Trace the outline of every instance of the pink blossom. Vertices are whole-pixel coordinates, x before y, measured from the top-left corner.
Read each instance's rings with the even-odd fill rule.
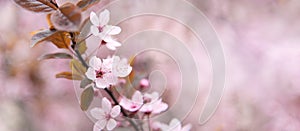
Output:
[[[91,110],[91,114],[94,118],[98,120],[94,125],[94,129],[92,130],[97,131],[102,130],[106,127],[107,130],[113,130],[117,125],[117,121],[113,118],[115,118],[120,115],[121,107],[118,105],[117,105],[113,107],[112,106],[111,102],[105,97],[102,100],[102,108],[94,108]]]
[[[189,130],[193,127],[192,126],[191,124],[188,124],[182,127],[181,123],[178,119],[174,118],[173,118],[169,124],[169,125],[162,123],[158,122],[154,122],[153,125],[153,127],[161,129],[163,131],[191,131]]]
[[[154,92],[151,94],[146,93],[143,98],[144,100],[144,104],[139,111],[146,113],[157,114],[158,114],[164,111],[168,108],[168,105],[166,103],[162,102],[162,101],[161,97],[159,100],[159,94],[156,92]]]
[[[136,91],[133,95],[131,100],[126,98],[122,98],[120,102],[120,105],[125,109],[131,112],[134,112],[140,109],[143,104],[143,95],[140,93],[142,92]]]
[[[95,12],[91,12],[90,15],[90,20],[92,24],[90,28],[91,32],[94,36],[97,36],[101,38],[106,44],[107,48],[111,50],[115,50],[117,46],[118,47],[122,45],[117,41],[112,38],[111,35],[115,35],[120,33],[121,32],[121,28],[117,26],[108,25],[108,24],[110,17],[110,12],[107,10],[105,10],[99,14],[99,16],[98,18]]]
[[[97,87],[101,88],[105,88],[111,86],[109,85],[114,85],[117,83],[118,77],[126,77],[131,72],[132,68],[128,63],[127,65],[127,60],[125,59],[124,58],[121,62],[120,59],[118,56],[109,57],[105,59],[100,59],[95,56],[91,58],[89,62],[90,67],[88,69],[86,73],[87,78],[91,80],[95,81]],[[121,68],[119,69],[114,69],[116,68]]]

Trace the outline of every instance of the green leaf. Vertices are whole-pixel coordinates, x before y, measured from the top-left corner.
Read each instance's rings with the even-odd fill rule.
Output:
[[[86,52],[87,48],[86,42],[84,41],[80,43],[79,42],[78,49],[79,53],[82,54]]]
[[[75,59],[72,59],[70,63],[71,68],[73,73],[84,75],[87,70],[81,63],[81,62]]]
[[[56,3],[55,3],[51,0],[14,0],[17,4],[25,9],[30,10],[28,11],[39,12],[49,12],[57,10]]]
[[[62,72],[57,74],[56,73],[56,78],[63,78],[71,80],[81,80],[84,78],[82,76],[78,74],[74,74],[73,72],[73,74],[70,72]]]
[[[93,5],[98,3],[99,2],[101,1],[99,0],[81,0],[76,4],[80,9],[81,7],[82,11],[85,11],[86,10]]]
[[[89,107],[92,101],[93,101],[94,95],[94,90],[92,86],[91,86],[87,88],[82,92],[80,100],[80,106],[83,111],[86,111]]]
[[[80,88],[84,88],[88,85],[92,83],[93,81],[87,78],[85,78],[81,81],[80,86]]]
[[[38,60],[53,59],[72,59],[73,58],[70,54],[64,53],[54,53],[50,54],[47,54],[42,56],[38,58]]]

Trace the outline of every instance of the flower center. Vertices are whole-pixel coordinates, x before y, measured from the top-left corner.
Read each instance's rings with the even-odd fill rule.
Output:
[[[101,70],[97,70],[99,71],[96,71],[96,78],[103,78],[103,75],[106,73]]]
[[[99,33],[103,32],[103,30],[104,26],[98,26]]]

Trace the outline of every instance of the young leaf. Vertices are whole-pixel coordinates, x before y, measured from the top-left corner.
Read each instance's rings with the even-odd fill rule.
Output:
[[[56,4],[51,0],[14,0],[15,2],[16,3],[25,9],[30,10],[28,11],[39,12],[49,12],[53,11],[57,9]]]
[[[50,41],[56,46],[59,48],[69,48],[70,43],[71,41],[68,33],[66,32],[61,31],[47,30],[43,30],[34,34],[32,38],[31,39],[31,44],[30,46],[32,47],[44,41]]]
[[[46,30],[41,30],[43,31],[39,31],[34,34],[31,39],[31,43],[30,47],[32,47],[39,43],[44,41],[49,37],[55,33],[56,33],[56,31]]]
[[[72,61],[71,59],[70,65],[73,73],[84,75],[86,71],[86,69],[81,63],[81,62],[75,59],[73,59]]]
[[[38,58],[38,60],[53,59],[72,59],[73,58],[70,54],[64,53],[54,53],[50,54],[47,54],[42,56]]]
[[[74,32],[78,31],[79,25],[80,27],[81,17],[81,9],[78,7],[71,3],[65,3],[65,4],[60,7],[59,6],[59,11],[57,11],[51,15],[50,19],[52,22],[55,28],[59,30],[65,31]]]
[[[78,43],[78,50],[80,54],[86,53],[85,52],[87,49],[86,42],[84,41],[80,43]]]
[[[81,75],[75,74],[73,72],[73,74],[70,72],[63,72],[56,74],[56,78],[63,78],[71,80],[82,80],[83,79]]]
[[[82,11],[85,11],[86,10],[93,5],[98,3],[99,2],[101,1],[99,0],[80,0],[76,5],[80,8],[81,8]]]
[[[92,83],[93,81],[87,78],[85,78],[81,81],[80,86],[80,88],[84,88],[88,85]]]
[[[50,41],[59,48],[64,48],[68,49],[70,45],[71,40],[69,36],[69,33],[68,32],[58,31],[57,32],[48,38],[46,39],[49,41]]]
[[[91,86],[87,88],[82,92],[80,100],[80,106],[83,111],[86,111],[89,107],[92,101],[93,101],[94,95],[94,90],[92,86]]]

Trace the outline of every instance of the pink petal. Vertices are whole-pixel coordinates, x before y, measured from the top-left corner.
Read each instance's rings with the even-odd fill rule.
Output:
[[[108,44],[107,42],[106,46],[107,48],[114,51],[115,49],[116,51],[116,47],[111,45],[112,44]]]
[[[94,81],[96,78],[96,73],[94,69],[90,67],[91,68],[88,68],[87,72],[84,74],[88,77],[87,78]]]
[[[113,107],[110,113],[110,116],[113,118],[117,117],[120,113],[121,109],[122,108],[118,105],[117,105]]]
[[[104,119],[102,120],[98,120],[94,125],[93,131],[97,131],[102,130],[104,129],[107,123],[108,122]]]
[[[108,121],[106,126],[107,130],[112,130],[117,126],[117,122],[113,119],[109,119],[109,121]]]
[[[184,126],[181,130],[182,131],[190,131],[192,127],[192,125],[190,124],[188,124]]]
[[[109,23],[110,16],[110,12],[106,9],[100,13],[99,16],[99,21],[101,26],[107,25],[108,21]]]
[[[96,14],[95,12],[91,12],[90,15],[90,20],[93,25],[98,26],[99,26],[99,19]]]
[[[132,99],[132,100],[134,103],[143,104],[143,94],[142,96],[141,92],[137,91],[133,94]]]
[[[103,77],[104,80],[108,83],[112,85],[115,85],[117,83],[118,79],[118,78],[111,73],[106,73]]]
[[[175,130],[176,129],[177,131],[179,129],[180,131],[181,127],[181,123],[178,119],[174,118],[174,120],[173,118],[169,124],[169,128]],[[175,128],[175,127],[176,127],[177,128]]]
[[[108,114],[109,113],[111,112],[112,106],[110,101],[105,97],[102,99],[102,108],[104,112]]]
[[[115,35],[120,33],[121,32],[121,28],[117,26],[108,25],[106,26],[105,26],[103,30],[105,31],[102,31],[107,33],[105,34],[111,35]]]
[[[93,108],[90,112],[93,117],[98,120],[100,120],[105,119],[105,112],[100,108]]]
[[[97,56],[93,56],[90,60],[89,62],[89,66],[95,69],[95,70],[99,70],[101,68],[102,64],[101,59],[96,57]]]
[[[96,79],[95,83],[96,81],[96,86],[103,89],[108,87],[109,86],[109,82],[108,84],[104,79],[100,78]]]
[[[94,36],[96,36],[100,37],[101,33],[100,33],[98,28],[96,26],[92,25],[91,24],[90,31]]]

